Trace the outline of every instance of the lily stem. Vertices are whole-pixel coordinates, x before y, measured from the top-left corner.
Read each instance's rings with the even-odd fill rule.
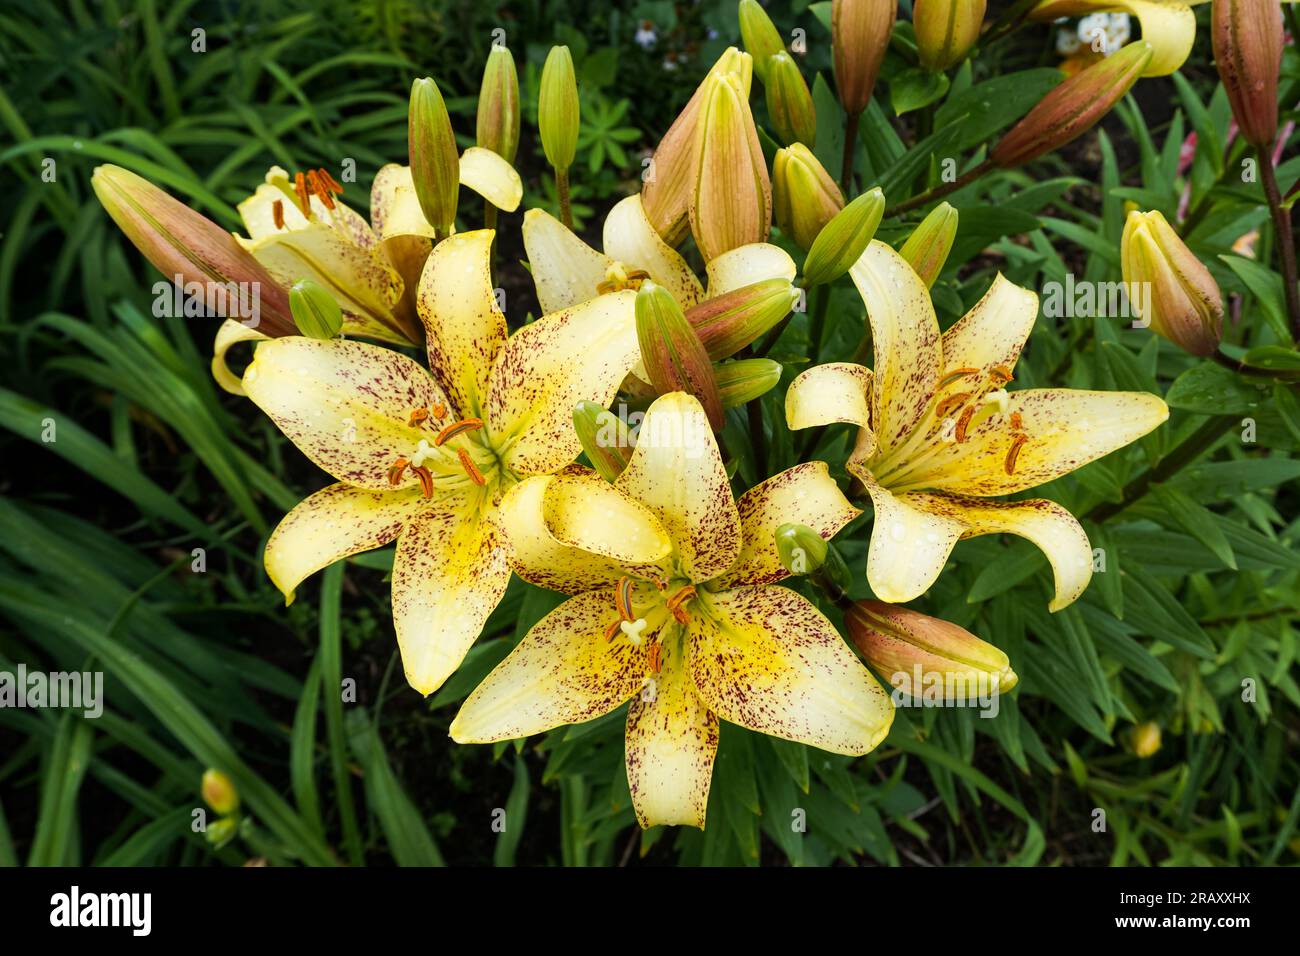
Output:
[[[851,198],[856,152],[861,112],[849,114],[846,122],[842,162],[841,186],[846,202]]]
[[[994,167],[992,160],[986,160],[949,183],[944,183],[886,210],[885,217],[892,217],[907,211],[924,206],[966,186],[978,179]]]
[[[1292,328],[1293,337],[1300,341],[1300,291],[1297,287],[1297,271],[1295,247],[1291,222],[1290,211],[1282,207],[1282,201],[1270,153],[1266,148],[1258,148],[1257,153],[1263,186],[1274,224],[1283,278],[1285,298]]]
[[[557,169],[554,170],[560,206],[561,218],[562,223],[568,228],[572,229],[572,216],[570,200],[570,186],[568,169]]]
[[[1104,502],[1091,509],[1084,517],[1089,520],[1100,522],[1120,513],[1146,495],[1152,485],[1166,481],[1184,467],[1212,448],[1217,442],[1238,420],[1236,416],[1216,416],[1208,419],[1189,436],[1156,464],[1125,485],[1119,502]]]
[[[1300,377],[1300,370],[1292,369],[1273,369],[1251,365],[1233,358],[1219,350],[1207,356],[1218,364],[1238,374],[1269,378],[1289,383],[1295,383],[1296,379]]]

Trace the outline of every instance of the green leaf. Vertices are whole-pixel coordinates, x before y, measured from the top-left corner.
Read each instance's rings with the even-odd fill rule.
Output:
[[[350,745],[363,769],[367,804],[379,819],[391,852],[399,866],[438,867],[446,865],[419,812],[401,786],[389,763],[380,738],[364,709],[358,705],[346,715],[346,727]]]
[[[1157,485],[1152,490],[1153,496],[1169,519],[1203,544],[1219,558],[1227,567],[1237,570],[1237,562],[1227,538],[1216,522],[1215,515],[1185,492],[1173,487]]]
[[[526,822],[529,799],[530,781],[527,766],[522,754],[516,754],[514,764],[514,775],[512,787],[504,806],[505,814],[504,818],[505,828],[498,836],[493,853],[494,866],[505,867],[514,866],[519,842],[523,834]]]
[[[953,145],[954,150],[963,151],[990,140],[993,135],[1022,117],[1065,77],[1058,69],[1042,68],[1004,74],[978,84],[963,92],[954,94],[935,113],[935,129],[956,124],[960,129],[960,135]]]
[[[948,89],[949,83],[947,76],[943,73],[930,71],[919,68],[910,68],[892,77],[890,84],[890,98],[895,114],[901,116],[906,113],[929,105],[944,96]]]
[[[1268,400],[1268,391],[1243,379],[1226,368],[1209,362],[1192,367],[1179,375],[1165,395],[1165,401],[1171,407],[1207,415],[1223,415],[1248,414],[1261,409]]]
[[[1290,341],[1290,331],[1287,323],[1282,277],[1256,261],[1235,255],[1219,255],[1220,259],[1233,271],[1259,303],[1265,317],[1279,337],[1285,341]]]

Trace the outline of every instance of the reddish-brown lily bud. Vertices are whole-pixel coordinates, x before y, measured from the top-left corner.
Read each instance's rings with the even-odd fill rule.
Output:
[[[1281,6],[1277,0],[1213,0],[1211,34],[1216,65],[1230,103],[1233,115],[1244,138],[1255,147],[1268,148],[1276,138],[1278,122],[1278,82],[1284,43]]]
[[[92,176],[92,187],[106,211],[134,246],[169,280],[225,287],[227,303],[231,289],[250,290],[258,312],[255,316],[227,315],[271,337],[297,334],[287,292],[229,232],[134,173],[114,165],[97,166]]]
[[[651,384],[660,395],[682,390],[698,399],[715,431],[720,431],[724,424],[723,407],[718,387],[707,352],[673,296],[665,289],[648,280],[642,284],[635,301],[636,325],[642,360]]]
[[[851,115],[859,113],[869,104],[897,14],[897,0],[832,0],[832,33],[834,74],[841,106]]]
[[[685,314],[712,360],[727,358],[757,339],[788,315],[801,294],[789,280],[777,277],[761,281],[703,301],[688,309]]]
[[[1152,45],[1144,40],[1138,40],[1067,79],[1049,93],[997,143],[990,156],[991,163],[1003,168],[1019,166],[1067,144],[1089,130],[1125,96],[1142,74],[1153,55]]]

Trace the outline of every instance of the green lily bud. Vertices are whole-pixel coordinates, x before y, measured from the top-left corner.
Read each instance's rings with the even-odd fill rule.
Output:
[[[851,576],[845,563],[834,545],[820,536],[814,529],[802,524],[788,523],[780,526],[775,532],[775,539],[780,560],[787,571],[795,575],[812,575],[818,585],[832,594],[841,594],[849,587]]]
[[[248,289],[256,293],[256,314],[243,317],[245,324],[270,337],[296,334],[286,290],[269,273],[236,239],[232,234],[141,177],[118,166],[102,165],[93,170],[91,183],[98,199],[127,239],[167,280],[204,285],[219,283],[230,289]]]
[[[553,46],[548,56],[541,75],[538,118],[539,130],[545,154],[550,165],[558,171],[566,171],[573,164],[580,123],[580,106],[573,61],[568,46]]]
[[[518,80],[515,62],[508,48],[495,45],[491,48],[484,70],[477,110],[477,145],[491,150],[513,165],[517,153],[521,124]]]
[[[955,624],[902,607],[878,601],[857,601],[844,615],[851,640],[875,673],[896,688],[910,687],[911,696],[920,698],[922,687],[936,686],[944,688],[944,700],[953,701],[959,689],[968,698],[978,688],[987,687],[998,693],[1011,689],[1019,681],[1005,653]]]
[[[1228,97],[1232,113],[1245,140],[1258,148],[1269,148],[1276,137],[1278,122],[1278,83],[1284,45],[1284,33],[1281,6],[1272,0],[1215,0],[1211,14],[1211,34],[1215,63]]]
[[[990,155],[990,161],[998,167],[1009,168],[1021,165],[1067,144],[1089,130],[1125,96],[1143,73],[1153,54],[1152,44],[1145,40],[1138,40],[1123,47],[1115,53],[1075,74],[1053,89],[997,143]]]
[[[947,202],[943,202],[933,209],[908,237],[900,251],[901,256],[909,263],[928,287],[932,287],[942,270],[952,248],[958,226],[958,211]]]
[[[786,51],[780,34],[762,6],[755,0],[740,0],[738,12],[739,22],[744,48],[753,58],[755,71],[763,82],[767,84],[769,67],[767,58]]]
[[[809,287],[834,281],[849,270],[859,259],[870,243],[882,218],[885,206],[884,192],[878,187],[858,197],[841,211],[820,231],[809,252],[804,264],[804,283]]]
[[[807,85],[796,63],[786,52],[781,51],[768,59],[765,85],[767,106],[774,126],[781,141],[788,145],[799,141],[811,148],[815,145],[816,131],[816,117],[814,104]]]
[[[217,849],[224,847],[237,835],[239,825],[237,819],[227,817],[213,821],[207,825],[204,831],[204,838],[208,844]]]
[[[805,250],[809,249],[822,229],[845,205],[844,197],[837,184],[809,149],[800,142],[777,151],[774,162],[773,183],[774,215],[779,228]]]
[[[779,383],[783,368],[779,362],[764,358],[752,358],[713,363],[713,372],[724,408],[738,407],[761,397]]]
[[[690,228],[706,262],[745,244],[767,241],[770,230],[772,207],[771,184],[742,79],[733,73],[714,73],[709,79],[697,127],[695,150],[695,175],[691,186],[689,212]]]
[[[1214,354],[1221,339],[1224,309],[1220,290],[1208,270],[1185,244],[1159,211],[1143,212],[1134,210],[1127,218],[1121,241],[1121,265],[1124,282],[1136,311],[1151,330],[1191,354],[1203,357]]]
[[[408,153],[414,189],[424,216],[439,238],[449,236],[454,229],[459,189],[459,155],[446,106],[437,84],[429,77],[413,81],[408,114]]]
[[[840,103],[849,115],[860,114],[870,102],[875,83],[888,47],[897,13],[897,0],[833,0],[831,13],[834,74]]]
[[[759,338],[789,314],[801,294],[789,280],[778,277],[761,281],[703,301],[688,309],[685,314],[704,346],[710,358],[715,361],[729,357]]]
[[[324,287],[309,279],[301,279],[291,287],[289,295],[290,304],[295,324],[303,336],[322,340],[334,338],[341,330],[343,318],[341,308],[333,297]]]
[[[632,450],[632,443],[628,435],[627,425],[615,414],[594,402],[584,400],[577,403],[573,411],[574,426],[583,450],[597,472],[610,483],[614,482],[626,467]]]
[[[1161,747],[1161,730],[1159,724],[1152,721],[1148,721],[1133,727],[1129,736],[1129,744],[1134,755],[1142,759],[1149,758],[1159,751]]]
[[[724,424],[722,402],[707,352],[674,297],[665,289],[648,280],[642,284],[635,301],[636,326],[642,361],[650,381],[660,395],[680,390],[692,395],[699,400],[714,430],[719,432]]]
[[[913,20],[919,57],[922,66],[930,71],[942,72],[963,60],[978,39],[986,9],[986,0],[914,0]]]
[[[237,811],[240,802],[238,794],[230,778],[219,770],[209,768],[202,774],[201,791],[204,801],[216,812],[224,816]]]

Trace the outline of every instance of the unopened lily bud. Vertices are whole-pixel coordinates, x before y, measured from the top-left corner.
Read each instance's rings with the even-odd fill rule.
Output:
[[[843,275],[853,266],[865,251],[873,238],[883,215],[885,204],[883,191],[878,187],[859,196],[843,209],[821,230],[806,257],[803,273],[804,283],[808,287],[829,283]]]
[[[814,529],[802,524],[787,523],[778,527],[774,534],[779,558],[784,568],[790,573],[796,575],[813,575],[820,585],[834,591],[842,592],[848,588],[851,576],[846,565],[833,544],[821,537]]]
[[[1160,725],[1152,721],[1148,721],[1133,727],[1130,736],[1130,745],[1133,752],[1136,756],[1143,759],[1151,757],[1160,750],[1162,741]]]
[[[872,670],[897,689],[907,689],[911,696],[920,697],[922,688],[943,687],[945,700],[952,700],[959,692],[968,698],[979,693],[1008,691],[1019,681],[1006,654],[958,625],[899,606],[878,601],[857,601],[844,615],[851,640]]]
[[[772,204],[770,180],[754,122],[742,84],[734,74],[713,74],[699,118],[696,137],[696,170],[691,189],[689,212],[691,231],[706,262],[743,245],[766,241],[770,231]]]
[[[767,76],[765,80],[766,100],[770,117],[780,140],[787,145],[798,142],[811,147],[815,145],[816,133],[816,117],[814,103],[809,89],[796,63],[786,52],[782,51],[769,59]]]
[[[672,294],[651,281],[645,281],[638,292],[635,302],[636,325],[642,360],[651,384],[660,395],[682,390],[699,400],[714,430],[719,432],[724,424],[722,403],[708,354]]]
[[[248,289],[256,294],[257,312],[256,316],[223,316],[238,319],[268,336],[292,335],[296,332],[287,292],[232,234],[136,174],[117,166],[103,164],[94,170],[91,182],[97,197],[116,224],[141,254],[170,281],[205,285],[218,282],[230,289]]]
[[[875,83],[888,46],[897,11],[897,0],[833,0],[831,19],[834,72],[840,103],[849,115],[859,114],[870,102]]]
[[[1003,168],[1019,166],[1067,144],[1089,130],[1124,97],[1142,74],[1152,55],[1152,45],[1144,39],[1125,45],[1117,52],[1070,77],[1052,90],[997,143],[990,156],[991,163]]]
[[[776,153],[773,176],[774,215],[778,226],[804,250],[810,249],[820,231],[845,205],[843,194],[833,179],[809,149],[799,142]]]
[[[341,308],[335,299],[324,287],[309,279],[301,279],[291,287],[289,295],[291,309],[295,323],[300,333],[306,337],[325,340],[334,338],[341,330],[343,318]]]
[[[1127,218],[1121,242],[1121,264],[1124,282],[1133,306],[1141,320],[1156,333],[1193,355],[1209,356],[1217,350],[1222,334],[1223,303],[1221,293],[1209,271],[1191,251],[1159,211],[1143,212],[1133,211]]]
[[[943,269],[953,245],[958,226],[959,212],[946,201],[936,206],[917,227],[905,242],[900,251],[901,256],[909,263],[928,287],[932,287]]]
[[[1268,148],[1276,138],[1278,121],[1278,82],[1284,42],[1281,5],[1275,0],[1214,0],[1211,16],[1211,34],[1215,62],[1234,116],[1243,137],[1255,147]]]
[[[758,0],[740,0],[738,11],[739,24],[745,49],[753,58],[754,70],[764,82],[768,82],[768,58],[785,51],[784,43],[780,34]]]
[[[204,840],[217,850],[227,845],[237,835],[239,823],[236,819],[227,817],[218,819],[208,823],[204,831]]]
[[[230,778],[219,770],[209,768],[202,774],[201,791],[203,799],[215,812],[224,816],[232,813],[239,808],[239,796]]]
[[[626,467],[632,451],[627,425],[617,415],[594,402],[584,400],[576,404],[573,413],[574,426],[582,448],[595,469],[606,481],[614,482]]]
[[[449,116],[441,92],[433,79],[427,77],[414,80],[411,91],[408,116],[408,152],[414,190],[424,216],[438,237],[446,237],[453,232],[459,192],[459,156]]]
[[[761,397],[779,383],[783,368],[779,362],[765,358],[749,358],[719,363],[715,362],[713,366],[714,375],[724,408],[738,407]]]
[[[521,124],[518,80],[515,62],[508,48],[493,44],[486,62],[478,101],[477,118],[477,145],[491,150],[512,164],[517,154]]]
[[[986,0],[914,0],[913,20],[919,57],[922,67],[937,72],[945,71],[962,60],[978,39],[986,9]]]
[[[788,279],[776,277],[736,289],[696,304],[686,311],[686,317],[705,347],[710,359],[717,361],[731,356],[760,337],[788,315],[801,294]]]
[[[580,121],[580,104],[573,62],[568,46],[553,46],[548,56],[541,75],[538,117],[539,129],[545,154],[550,165],[558,171],[567,171],[574,161]]]
[[[749,96],[752,82],[753,60],[750,54],[731,47],[722,54],[659,143],[643,176],[642,204],[651,223],[666,243],[674,247],[680,245],[689,230],[688,210],[695,173],[695,155],[698,121],[711,77],[715,74],[734,74],[740,82],[745,98]]]

